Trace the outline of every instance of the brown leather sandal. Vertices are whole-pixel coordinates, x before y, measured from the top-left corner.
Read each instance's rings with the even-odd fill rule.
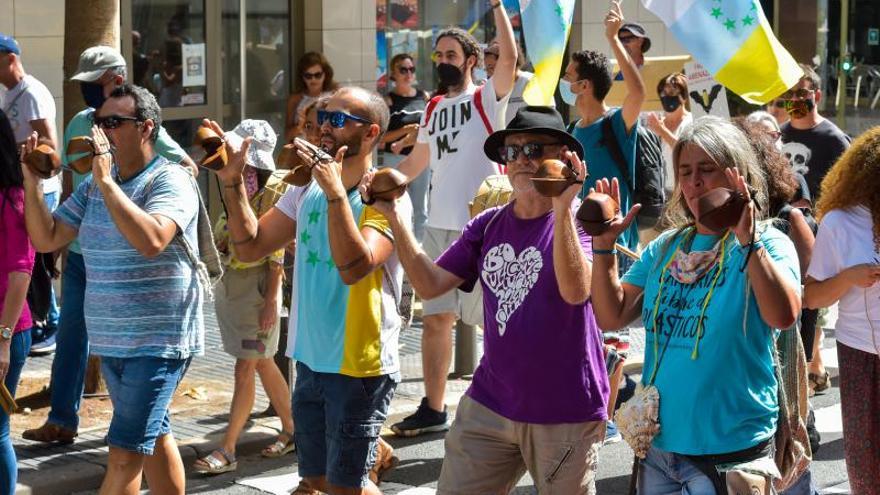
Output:
[[[48,422],[40,427],[33,429],[26,430],[22,433],[22,437],[27,440],[46,443],[59,443],[65,445],[72,444],[78,435],[77,431],[71,430]]]
[[[371,481],[378,486],[386,474],[394,469],[399,464],[399,458],[393,454],[394,449],[386,442],[380,438],[377,445],[377,457],[375,462],[368,474]]]

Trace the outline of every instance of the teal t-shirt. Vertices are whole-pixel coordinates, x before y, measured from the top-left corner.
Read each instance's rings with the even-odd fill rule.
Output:
[[[64,134],[64,145],[62,149],[66,150],[70,140],[76,137],[89,136],[93,125],[93,115],[95,110],[91,108],[86,108],[74,116],[67,125]],[[169,136],[164,127],[160,127],[155,148],[156,153],[174,163],[180,163],[188,154]],[[70,169],[73,181],[72,191],[75,191],[78,187],[90,174],[80,174]],[[81,255],[81,248],[77,238],[69,246],[70,250]],[[68,165],[69,161],[66,153],[61,153],[61,159],[64,166]]]
[[[747,307],[745,300],[747,277],[742,268],[748,250],[739,247],[734,235],[726,239],[723,265],[719,262],[694,284],[680,284],[666,271],[656,316],[659,333],[658,348],[662,357],[655,380],[660,396],[660,431],[654,440],[654,446],[665,451],[688,455],[721,454],[745,449],[771,437],[775,432],[778,409],[776,380],[773,367],[773,330],[762,320],[753,291],[749,290]],[[647,382],[653,372],[655,356],[654,347],[655,333],[653,313],[662,271],[684,236],[674,236],[671,230],[665,232],[647,246],[641,257],[624,276],[623,282],[644,288],[642,317],[646,328],[646,345],[643,382]],[[759,240],[782,276],[794,287],[801,287],[798,258],[793,244],[784,234],[772,227],[760,228]],[[719,269],[720,274],[705,312],[697,359],[692,359],[702,304]],[[707,251],[718,241],[718,236],[696,234],[690,251]]]
[[[638,121],[627,134],[621,108],[615,108],[602,117],[585,127],[574,126],[572,134],[581,144],[584,149],[584,156],[589,176],[584,183],[580,196],[584,197],[599,179],[606,178],[610,180],[616,177],[620,183],[622,213],[625,215],[632,205],[629,188],[625,184],[625,180],[618,165],[613,159],[606,146],[602,143],[602,123],[607,118],[612,119],[612,128],[616,137],[629,169],[629,177],[635,177],[635,159]],[[629,229],[621,234],[619,241],[622,245],[634,250],[637,248],[639,239],[637,223],[633,222]]]

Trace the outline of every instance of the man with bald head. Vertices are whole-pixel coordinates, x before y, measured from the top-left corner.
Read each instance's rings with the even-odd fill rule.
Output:
[[[399,381],[398,336],[401,326],[396,303],[400,298],[403,272],[394,248],[395,242],[387,219],[363,201],[356,188],[373,166],[371,153],[388,127],[389,111],[381,96],[363,88],[345,87],[330,97],[325,108],[318,113],[323,153],[309,149],[308,143],[296,142],[301,157],[312,166],[312,180],[307,186],[291,188],[270,211],[257,220],[250,209],[241,173],[249,139],[237,150],[227,141],[229,164],[218,173],[228,210],[230,238],[241,261],[257,260],[297,240],[297,255],[295,260],[287,353],[297,362],[297,375],[293,396],[294,436],[299,458],[299,472],[310,489],[332,494],[379,494],[377,486],[368,478],[374,451],[394,390]],[[412,208],[407,197],[403,197],[404,208]]]

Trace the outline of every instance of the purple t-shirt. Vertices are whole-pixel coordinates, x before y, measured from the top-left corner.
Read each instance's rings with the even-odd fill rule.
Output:
[[[574,306],[565,302],[560,294],[553,264],[553,235],[554,217],[552,211],[536,219],[521,219],[514,216],[512,206],[486,210],[467,224],[461,236],[436,261],[439,266],[465,280],[460,289],[470,292],[479,278],[483,286],[484,330],[484,353],[468,392],[471,398],[508,419],[520,422],[547,424],[605,420],[609,387],[604,365],[602,342],[590,301]],[[590,237],[577,228],[582,247],[589,259],[592,253]]]

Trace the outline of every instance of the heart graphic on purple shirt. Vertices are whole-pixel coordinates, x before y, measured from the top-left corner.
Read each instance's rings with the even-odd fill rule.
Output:
[[[517,310],[537,281],[543,262],[541,254],[535,247],[528,247],[517,255],[514,249],[510,244],[502,243],[490,249],[486,254],[483,261],[482,279],[485,284],[497,298],[497,309],[495,317],[498,324],[499,335],[503,336],[506,330],[506,325],[513,313]]]

